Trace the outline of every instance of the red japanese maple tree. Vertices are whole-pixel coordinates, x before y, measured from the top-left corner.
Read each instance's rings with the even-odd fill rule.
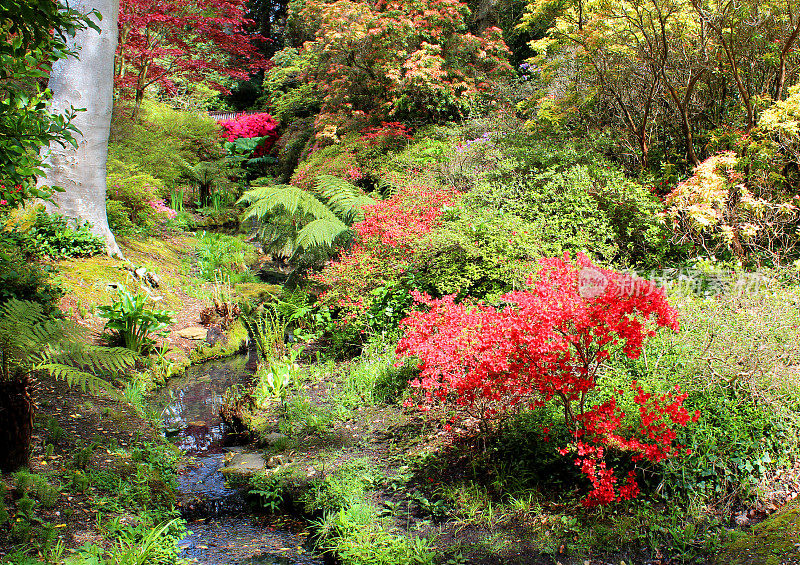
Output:
[[[200,81],[225,93],[226,89],[219,81],[224,77],[244,79],[254,70],[268,68],[269,63],[256,48],[257,42],[266,40],[258,34],[248,32],[246,28],[253,22],[245,18],[246,0],[120,0],[119,39],[115,69],[115,83],[118,88],[132,90],[136,104],[134,112],[138,110],[147,87],[155,83],[169,91],[174,87],[174,80],[178,78]]]
[[[398,344],[397,354],[418,357],[421,371],[419,380],[411,384],[419,390],[423,410],[439,402],[459,407],[479,418],[484,426],[508,410],[522,406],[534,408],[552,400],[561,405],[574,442],[569,448],[578,454],[575,461],[594,486],[585,504],[602,504],[635,496],[639,491],[632,473],[621,487],[616,476],[605,464],[604,453],[609,446],[630,452],[634,461],[646,459],[655,463],[683,449],[675,444],[674,426],[685,426],[692,417],[683,406],[685,396],[673,391],[657,396],[646,393],[635,383],[631,384],[640,413],[639,429],[622,430],[624,415],[614,397],[594,406],[587,405],[598,384],[600,363],[618,349],[631,358],[639,357],[644,339],[659,327],[678,328],[677,313],[668,303],[663,290],[648,281],[595,266],[581,253],[574,262],[567,257],[541,260],[539,273],[529,279],[529,289],[508,293],[501,298],[508,305],[502,309],[482,304],[456,303],[452,296],[437,300],[419,293],[415,297],[424,308],[411,313],[402,323],[405,334]]]

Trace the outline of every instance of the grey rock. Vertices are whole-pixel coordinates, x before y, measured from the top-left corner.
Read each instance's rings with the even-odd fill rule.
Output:
[[[178,335],[186,339],[195,340],[206,340],[208,332],[205,328],[199,327],[188,327],[178,331]]]
[[[241,477],[249,477],[264,469],[267,463],[261,453],[255,452],[242,452],[238,453],[228,453],[225,457],[225,466],[220,470],[225,476],[235,475]]]
[[[220,342],[224,345],[227,345],[228,339],[224,332],[222,332],[220,328],[213,326],[208,328],[206,340],[212,346]]]
[[[288,436],[278,432],[274,432],[267,434],[264,438],[265,443],[272,445],[288,440]]]

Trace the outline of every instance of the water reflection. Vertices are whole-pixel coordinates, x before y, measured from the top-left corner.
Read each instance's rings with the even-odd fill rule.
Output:
[[[225,392],[232,385],[245,383],[251,377],[245,370],[246,357],[238,356],[227,360],[214,361],[191,367],[187,371],[184,377],[171,380],[169,386],[171,396],[164,399],[163,419],[166,432],[180,449],[190,455],[197,455],[209,453],[220,453],[225,444],[226,427],[219,414],[222,405]]]

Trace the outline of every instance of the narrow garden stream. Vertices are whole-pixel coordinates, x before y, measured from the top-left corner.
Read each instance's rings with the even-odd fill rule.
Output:
[[[163,403],[164,427],[168,436],[187,456],[188,461],[180,472],[178,500],[191,534],[180,542],[183,557],[196,559],[200,563],[212,565],[245,564],[271,565],[278,564],[316,565],[324,563],[323,559],[312,554],[304,525],[301,521],[287,517],[262,516],[252,513],[242,491],[227,487],[222,471],[227,453],[246,449],[236,436],[229,433],[219,414],[223,396],[229,386],[243,382],[249,377],[244,368],[246,359],[240,355],[223,360],[213,361],[190,367],[184,376],[170,380]]]

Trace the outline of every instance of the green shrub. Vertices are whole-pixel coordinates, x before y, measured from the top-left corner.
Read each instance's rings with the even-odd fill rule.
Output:
[[[540,256],[554,256],[582,251],[602,262],[622,265],[654,266],[660,264],[668,252],[666,227],[658,214],[662,209],[660,202],[643,185],[627,179],[618,170],[595,166],[575,165],[565,169],[560,166],[550,168],[537,174],[513,180],[492,181],[481,185],[467,197],[467,202],[473,209],[486,208],[501,214],[511,214],[528,223],[526,230],[538,243]]]
[[[162,199],[165,190],[162,181],[148,174],[138,173],[129,176],[121,174],[110,174],[108,178],[107,195],[108,200],[107,211],[110,228],[118,233],[130,233],[136,231],[147,233],[154,228],[159,215],[150,203]]]
[[[51,485],[48,481],[46,477],[23,470],[14,473],[15,487],[16,492],[23,497],[30,496],[41,503],[46,508],[50,508],[54,506],[60,495],[60,485]]]
[[[379,473],[367,459],[352,459],[342,463],[335,471],[311,484],[311,488],[302,496],[306,513],[334,512],[361,502],[365,493],[380,477]]]
[[[437,554],[429,541],[423,538],[413,537],[394,533],[385,520],[378,518],[375,508],[367,504],[359,503],[327,515],[323,521],[317,523],[323,533],[322,546],[326,551],[334,554],[343,565],[431,565],[436,562]]]
[[[431,233],[429,242],[419,250],[417,257],[418,266],[414,275],[414,286],[436,296],[458,293],[459,297],[469,296],[491,300],[508,291],[524,284],[528,276],[535,268],[535,259],[545,256],[547,252],[541,232],[537,225],[510,213],[500,213],[480,208],[467,199],[466,204],[450,211],[444,216],[447,220],[441,228]]]
[[[51,267],[41,264],[36,260],[27,256],[19,246],[18,242],[0,234],[0,304],[4,303],[11,299],[16,299],[40,303],[48,309],[53,308],[56,301],[64,294],[64,290],[51,282],[51,276],[54,271]]]
[[[426,132],[420,132],[408,147],[390,156],[383,168],[384,171],[408,172],[423,170],[445,163],[448,158],[452,145],[450,141],[428,137]]]
[[[661,489],[672,496],[693,497],[715,501],[746,499],[758,494],[760,486],[776,469],[791,465],[800,455],[800,420],[797,416],[800,400],[795,368],[800,362],[797,344],[800,339],[800,286],[783,286],[777,276],[764,277],[762,272],[746,286],[736,289],[737,280],[742,285],[743,272],[716,281],[733,285],[728,291],[706,298],[688,294],[677,295],[673,299],[679,307],[682,328],[680,334],[660,334],[649,341],[640,359],[615,361],[615,370],[626,372],[628,376],[657,389],[665,390],[677,384],[689,395],[684,404],[688,410],[700,410],[700,420],[689,428],[680,430],[676,441],[690,448],[692,454],[668,460],[660,465],[653,487],[663,482]]]
[[[117,235],[125,235],[135,233],[138,229],[136,224],[131,220],[132,213],[121,201],[115,200],[109,198],[106,202],[107,217],[110,229]]]
[[[270,512],[276,512],[283,506],[287,486],[283,477],[272,471],[261,471],[250,477],[248,494],[256,499],[259,507]]]
[[[290,124],[298,119],[317,115],[321,106],[321,95],[317,90],[314,83],[303,78],[313,63],[308,57],[304,57],[296,47],[286,47],[275,54],[272,60],[276,66],[271,72],[266,74],[263,85],[265,94],[260,102],[264,102],[268,104],[274,116],[283,124]]]
[[[196,250],[200,277],[208,281],[222,280],[226,278],[230,279],[231,283],[255,282],[255,277],[249,269],[251,264],[255,262],[256,252],[254,247],[240,238],[217,233],[203,232],[197,239]]]
[[[749,498],[758,493],[758,488],[776,468],[791,466],[798,454],[797,434],[800,428],[784,411],[774,412],[771,407],[757,404],[750,399],[736,394],[729,389],[714,386],[702,391],[692,391],[684,404],[690,410],[701,410],[701,419],[692,428],[690,434],[681,429],[677,442],[690,447],[692,454],[662,462],[660,475],[665,495],[684,498],[695,496],[708,500],[725,500],[732,496],[739,500]]]
[[[82,256],[91,256],[105,252],[105,241],[100,237],[90,232],[90,226],[85,222],[73,222],[58,214],[48,214],[41,208],[37,211],[35,220],[31,228],[22,234],[22,241],[27,250],[33,255],[60,258]]]
[[[147,173],[168,187],[174,186],[183,176],[182,164],[188,162],[191,166],[204,161],[217,162],[223,161],[225,153],[220,144],[220,126],[210,118],[201,114],[174,110],[165,105],[147,100],[143,104],[138,121],[132,121],[120,113],[113,119],[109,147],[109,174],[126,176]]]
[[[594,167],[590,169],[594,182],[594,190],[592,194],[598,209],[605,217],[614,234],[614,243],[619,251],[613,262],[621,265],[649,268],[660,266],[670,259],[678,258],[681,250],[672,246],[669,242],[669,226],[659,214],[663,211],[663,204],[647,187],[640,183],[626,178],[619,169],[611,167]]]
[[[619,254],[619,248],[615,241],[614,232],[607,218],[598,208],[593,196],[594,184],[588,167],[577,165],[563,172],[551,169],[534,176],[502,183],[492,183],[475,193],[473,203],[491,206],[494,210],[509,212],[529,222],[540,243],[542,256],[551,257],[559,256],[566,252],[573,254],[579,251],[586,253],[597,260],[609,262]]]
[[[361,354],[350,366],[346,366],[341,385],[336,387],[335,396],[336,403],[349,409],[353,409],[363,406],[372,406],[382,402],[396,402],[409,382],[418,372],[413,362],[407,362],[399,368],[394,366],[396,359],[392,346],[385,339],[376,339],[365,346]]]

